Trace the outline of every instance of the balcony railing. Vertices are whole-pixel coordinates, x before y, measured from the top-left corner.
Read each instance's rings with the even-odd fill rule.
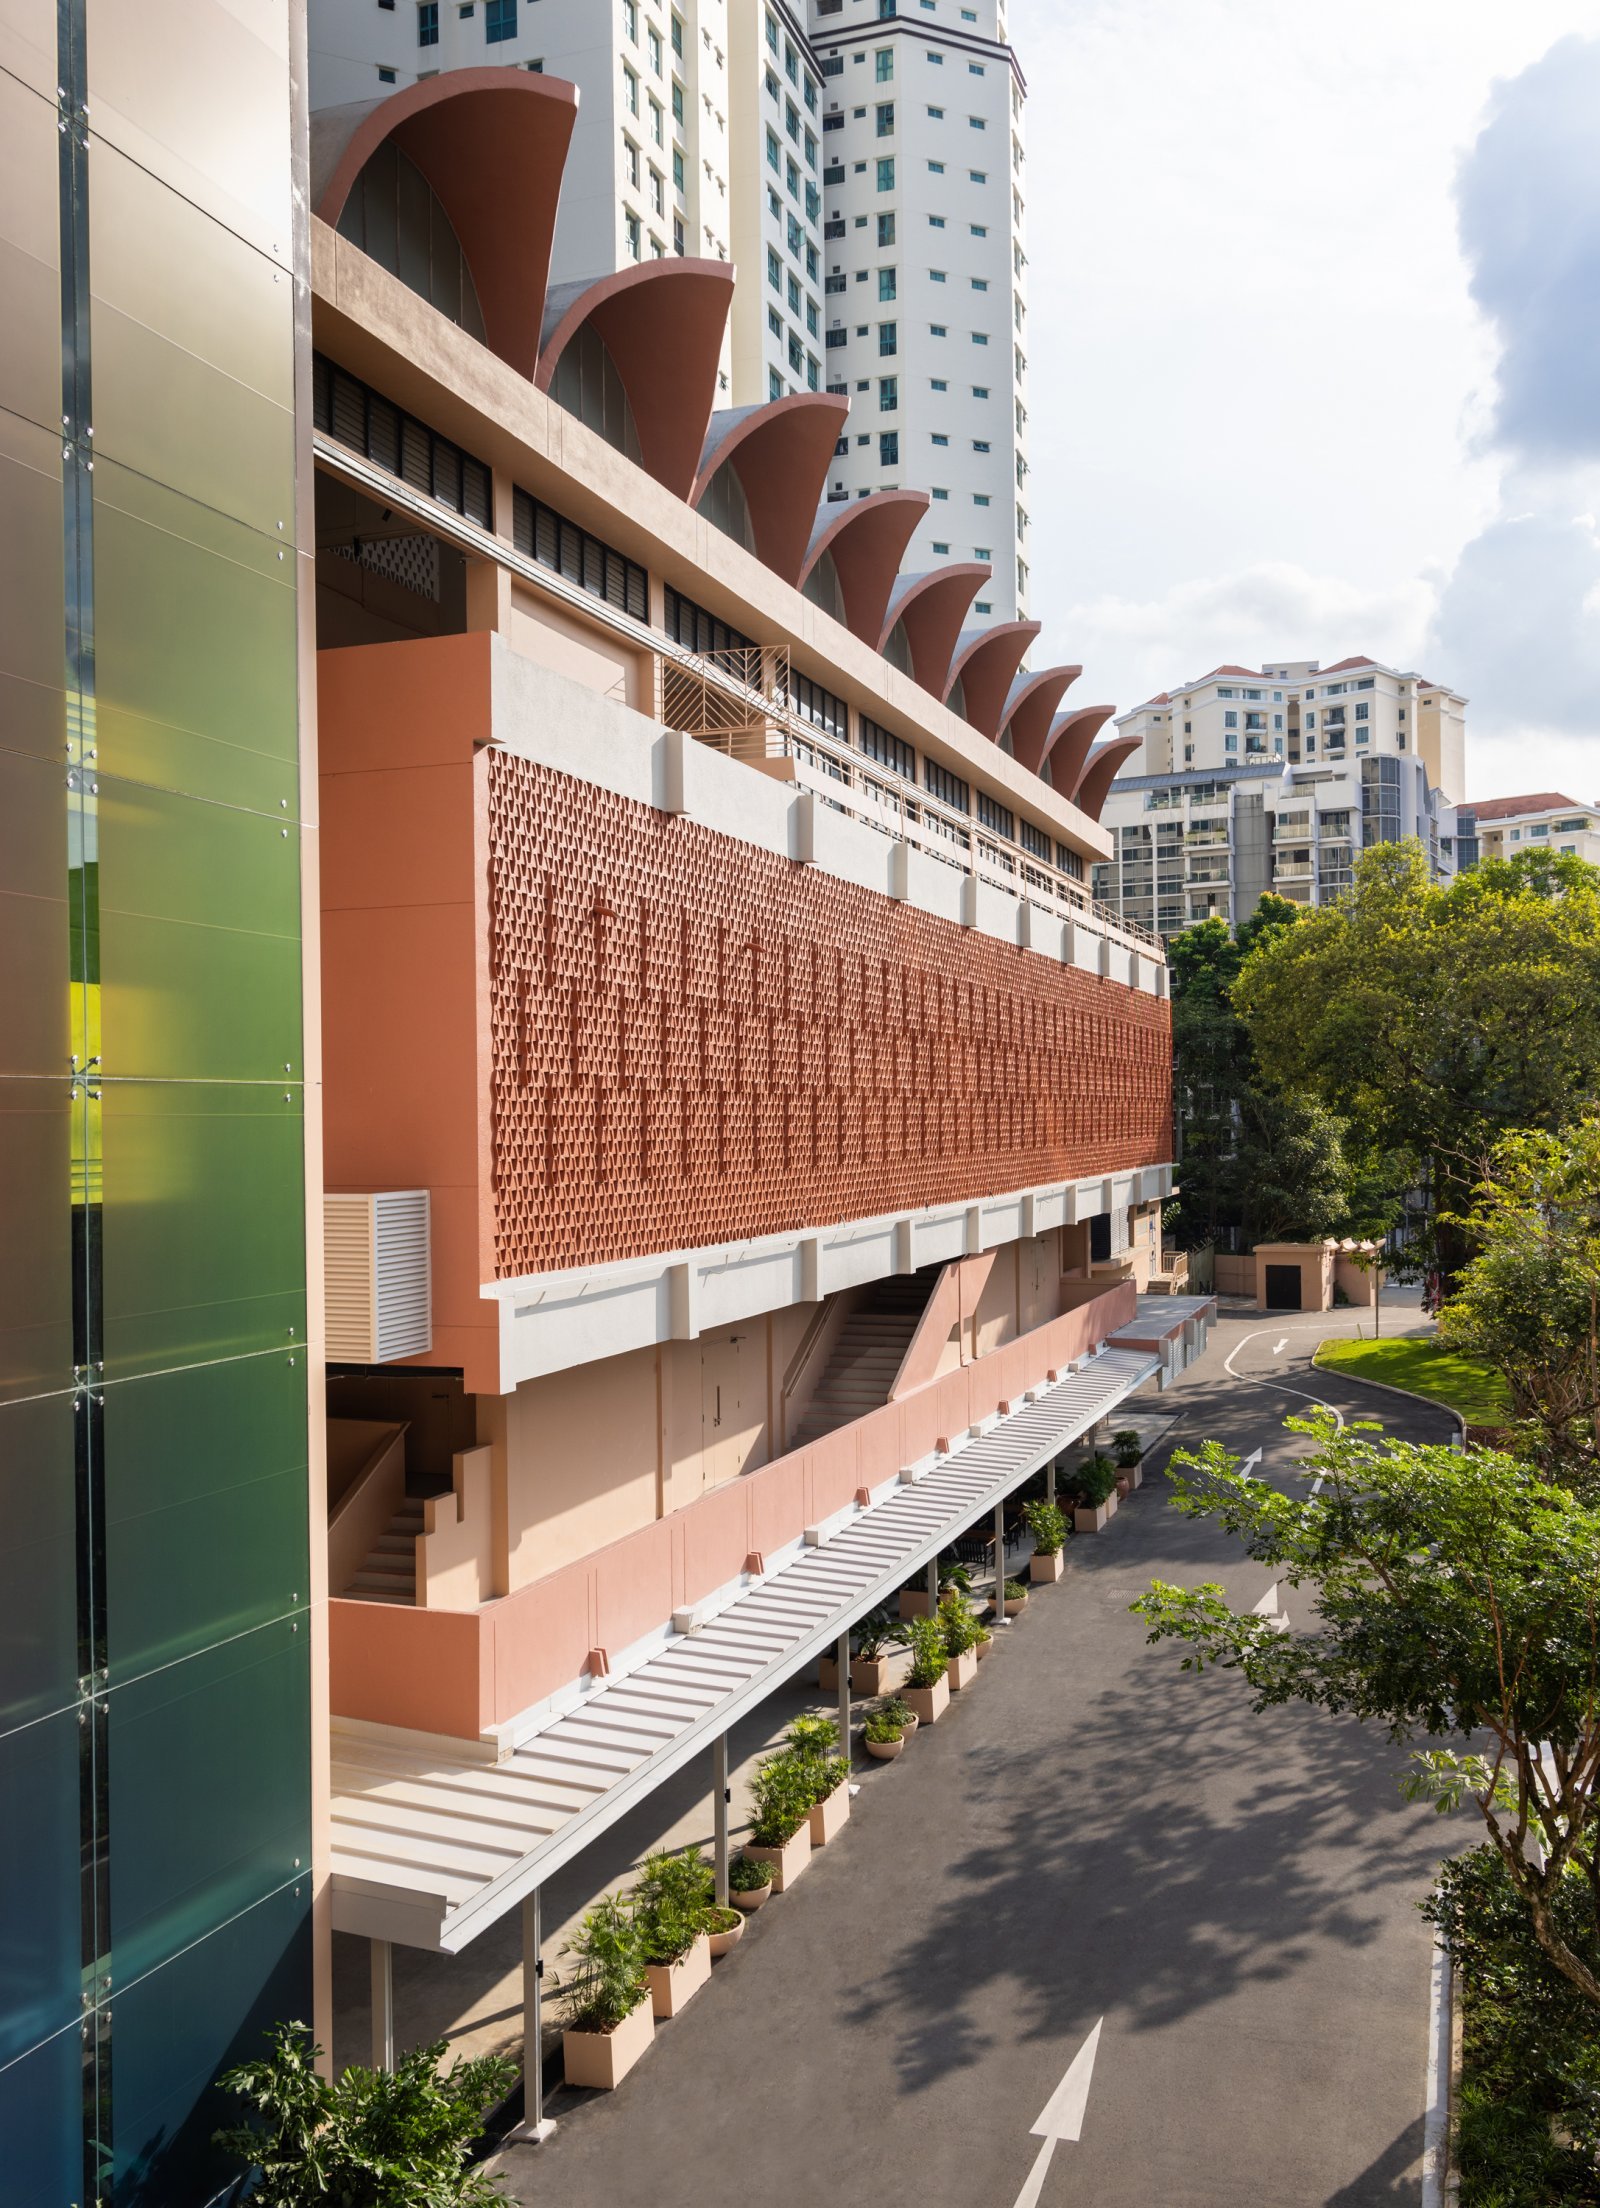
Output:
[[[847,742],[815,727],[790,704],[789,653],[784,646],[758,646],[671,659],[657,655],[657,714],[663,722],[749,765],[788,762],[795,784],[811,790],[827,805],[980,880],[1165,959],[1160,938],[1096,901],[1080,881],[984,830],[973,819],[851,749]]]

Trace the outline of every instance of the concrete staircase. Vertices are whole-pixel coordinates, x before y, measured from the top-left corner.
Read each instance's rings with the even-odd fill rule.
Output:
[[[891,1277],[874,1285],[846,1321],[817,1386],[791,1438],[789,1448],[799,1448],[885,1404],[938,1276],[936,1268],[924,1274]]]
[[[408,1494],[343,1594],[351,1598],[411,1606],[415,1603],[416,1538],[424,1529],[424,1498]]]

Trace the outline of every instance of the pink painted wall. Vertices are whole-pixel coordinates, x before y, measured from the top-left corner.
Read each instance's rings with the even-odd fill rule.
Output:
[[[577,1680],[596,1646],[618,1655],[629,1642],[664,1624],[672,1613],[738,1576],[750,1551],[770,1554],[851,1502],[857,1487],[881,1484],[944,1438],[953,1439],[1134,1318],[1136,1290],[1125,1283],[837,1431],[472,1613],[445,1613],[349,1602],[332,1604],[332,1704],[334,1712],[471,1738]]]

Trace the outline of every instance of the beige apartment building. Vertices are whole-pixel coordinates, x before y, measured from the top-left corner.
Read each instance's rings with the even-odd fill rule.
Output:
[[[1545,850],[1577,856],[1592,864],[1600,865],[1600,806],[1587,807],[1562,793],[1543,792],[1476,801],[1469,809],[1477,822],[1478,857],[1511,859],[1528,850]]]

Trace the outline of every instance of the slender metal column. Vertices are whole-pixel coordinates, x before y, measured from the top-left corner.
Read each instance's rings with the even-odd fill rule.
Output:
[[[852,1754],[851,1722],[850,1637],[848,1631],[840,1635],[837,1644],[836,1661],[838,1676],[838,1725],[840,1752],[848,1762]]]
[[[1051,1457],[1047,1468],[1046,1487],[1046,1500],[1049,1505],[1054,1506],[1056,1501],[1057,1458]]]
[[[1009,1624],[1005,1607],[1005,1587],[1006,1581],[1005,1552],[1004,1503],[996,1502],[994,1516],[995,1574],[994,1623],[996,1627]]]
[[[388,1940],[372,1939],[370,1943],[371,1981],[372,2068],[392,2072],[395,2058],[392,1946]]]
[[[936,1612],[939,1598],[939,1574],[938,1559],[936,1555],[928,1561],[926,1583],[930,1612]]]
[[[723,1734],[713,1742],[713,1788],[715,1900],[718,1907],[725,1908],[729,1905],[728,1871],[729,1867],[729,1796],[727,1735]]]
[[[555,2122],[545,2116],[543,2099],[542,1968],[541,1890],[535,1886],[523,1899],[522,1913],[524,2117],[511,2136],[521,2143],[544,2143],[556,2129]]]

